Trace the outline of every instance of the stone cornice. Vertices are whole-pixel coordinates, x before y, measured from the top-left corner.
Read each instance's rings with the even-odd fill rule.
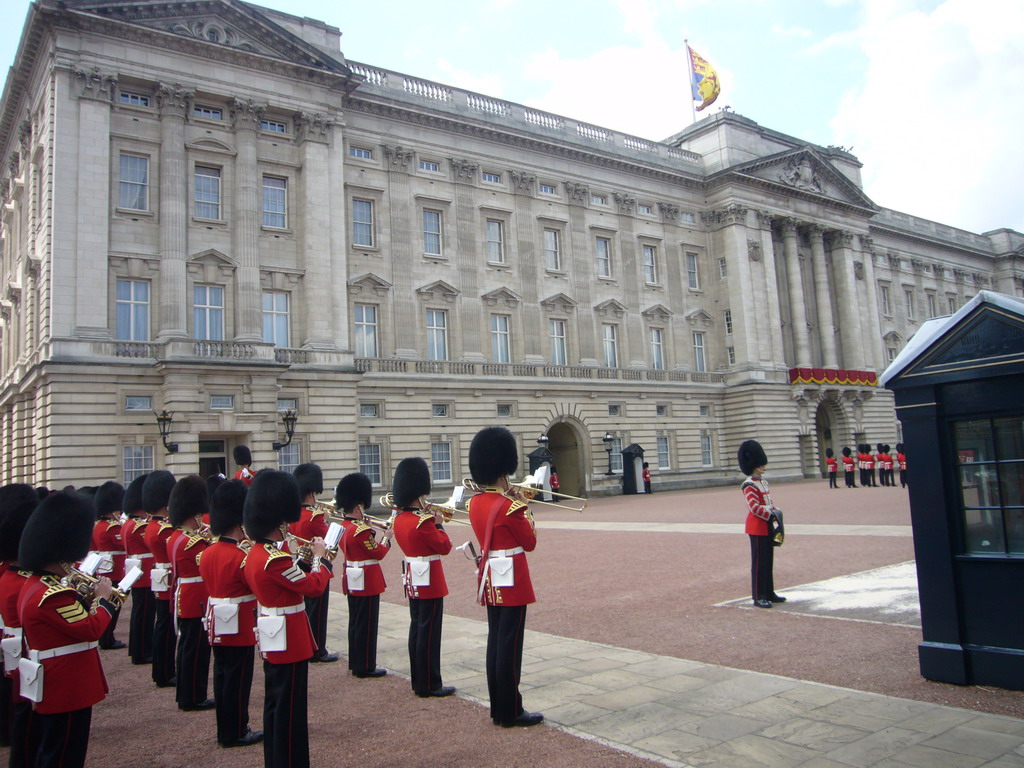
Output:
[[[896,229],[868,221],[868,227],[870,232],[878,238],[885,237],[940,249],[945,251],[958,253],[977,258],[982,258],[993,262],[996,257],[991,253],[987,253],[940,239]]]
[[[744,187],[767,191],[774,195],[782,194],[787,197],[811,201],[823,207],[864,218],[868,218],[876,213],[875,209],[869,208],[798,188],[786,186],[781,183],[742,173],[727,172],[708,179],[706,189],[708,193],[720,188],[727,187],[735,188]]]

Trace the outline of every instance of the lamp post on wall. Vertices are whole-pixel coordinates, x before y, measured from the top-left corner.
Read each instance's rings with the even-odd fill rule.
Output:
[[[171,425],[173,421],[173,413],[162,409],[161,413],[156,415],[156,419],[159,429],[162,441],[165,448],[168,453],[177,453],[179,449],[178,443],[168,443],[167,441],[170,433]]]
[[[282,414],[281,419],[284,426],[287,439],[284,443],[275,441],[272,445],[273,450],[277,451],[291,444],[297,420],[297,415],[294,410],[288,409]]]
[[[606,432],[605,436],[601,439],[605,445],[605,449],[608,455],[608,470],[605,475],[611,476],[613,474],[612,467],[612,461],[611,457],[612,453],[612,444],[615,438],[611,434]]]

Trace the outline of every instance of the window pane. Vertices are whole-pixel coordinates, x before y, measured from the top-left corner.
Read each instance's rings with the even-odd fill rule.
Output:
[[[432,443],[431,448],[431,475],[434,482],[449,482],[452,480],[451,459],[451,444],[447,442],[440,443]]]
[[[220,219],[220,169],[200,166],[195,167],[195,216],[201,218]]]
[[[1007,548],[1009,552],[1017,554],[1024,553],[1024,509],[1008,509],[1004,513],[1007,535],[1008,539],[1007,544]]]
[[[547,269],[556,270],[560,270],[559,239],[559,234],[556,230],[544,229],[544,236],[545,265]]]
[[[354,245],[373,246],[373,205],[371,201],[363,200],[352,200],[353,217],[353,241]]]
[[[423,210],[424,253],[431,255],[441,255],[442,251],[441,244],[441,212],[430,210]]]
[[[611,277],[611,257],[610,240],[603,238],[597,238],[596,242],[597,256],[597,272],[599,277]]]
[[[621,473],[623,470],[623,458],[621,453],[622,447],[622,443],[621,438],[615,437],[611,444],[612,449],[611,454],[611,470],[615,473]]]
[[[564,320],[551,320],[549,323],[549,334],[551,341],[551,361],[553,365],[566,365],[566,344],[565,340],[566,324]]]
[[[496,220],[487,220],[487,251],[488,261],[496,263],[504,263],[503,246],[503,222]]]
[[[120,163],[119,207],[134,210],[148,210],[148,158],[132,155],[120,154]]]
[[[428,349],[428,360],[447,360],[446,330],[446,312],[437,310],[426,310],[426,317]]]
[[[361,357],[378,357],[377,336],[377,307],[370,305],[355,305],[355,355]]]
[[[954,440],[960,463],[965,464],[976,462],[994,461],[996,458],[992,441],[992,434],[989,419],[956,422],[954,426]]]
[[[1002,527],[1002,513],[998,510],[966,510],[964,514],[965,522],[966,548],[968,552],[979,553],[1005,553],[1005,545]]]
[[[278,458],[279,470],[285,472],[292,473],[296,467],[300,464],[300,452],[298,443],[293,442],[281,448],[278,452]]]
[[[359,447],[359,471],[368,476],[372,483],[376,485],[381,485],[381,463],[380,446],[376,444],[361,444]]]
[[[508,316],[502,315],[491,315],[492,356],[493,362],[498,363],[507,363],[510,361],[509,338],[509,320]]]
[[[285,179],[263,176],[263,227],[286,228],[286,183]]]
[[[1000,461],[1005,461],[1015,459],[1024,459],[1024,417],[1016,416],[1007,418],[994,419],[993,424],[997,454]]]

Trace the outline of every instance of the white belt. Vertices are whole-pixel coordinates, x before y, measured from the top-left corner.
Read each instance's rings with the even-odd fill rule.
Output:
[[[428,562],[433,561],[440,560],[441,556],[436,554],[435,555],[412,557],[407,556],[405,559],[410,562]]]
[[[203,578],[200,576],[195,576],[193,577],[182,577],[177,579],[177,583],[180,584],[198,583],[203,581]]]
[[[148,553],[130,554],[127,556],[131,558],[142,559],[149,558],[153,557],[152,553]]]
[[[349,567],[364,568],[369,566],[380,565],[380,560],[348,560],[344,563]],[[438,556],[433,556],[433,559],[437,559]],[[408,558],[411,559],[420,559],[418,558]]]
[[[217,605],[240,604],[247,602],[253,601],[256,599],[254,595],[250,594],[234,597],[209,597],[209,605]]]
[[[514,555],[524,553],[524,549],[521,546],[504,550],[491,550],[489,553],[489,558],[496,558],[513,556]]]
[[[117,550],[113,551],[95,551],[98,555],[109,556],[122,555],[126,553],[122,550]]]
[[[91,641],[62,646],[55,648],[40,651],[29,649],[29,658],[38,663],[45,659],[57,657],[86,651],[91,649],[98,648],[98,641]]]
[[[303,603],[294,605],[281,607],[276,607],[260,606],[261,615],[266,616],[279,616],[297,613],[305,610],[305,604]]]
[[[159,562],[154,562],[154,568],[162,568],[169,571],[172,569],[171,563]]]
[[[23,635],[23,628],[19,627],[3,626],[4,637],[11,638],[22,639]]]

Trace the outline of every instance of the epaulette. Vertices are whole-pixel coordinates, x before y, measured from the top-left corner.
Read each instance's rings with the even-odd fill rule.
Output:
[[[369,524],[363,521],[359,521],[355,523],[353,535],[358,535],[368,530],[373,530],[373,527]]]
[[[417,523],[416,528],[418,529],[421,525],[430,520],[434,520],[434,513],[424,512],[419,514]]]
[[[168,522],[164,520],[159,521],[159,530],[158,535],[162,534],[165,530],[169,529],[173,530],[173,526]]]
[[[199,535],[191,533],[187,533],[189,541],[185,546],[186,551],[187,550],[192,547],[196,544],[200,542],[206,542],[207,540],[203,537]]]
[[[513,500],[509,508],[506,512],[506,516],[512,514],[517,511],[528,508],[527,504],[519,500]]]
[[[132,530],[132,533],[135,534],[142,535],[150,522],[146,520],[141,520],[135,519],[135,525]]]
[[[77,590],[70,586],[62,583],[58,577],[52,576],[44,576],[41,580],[47,587],[38,604],[41,605],[50,597],[59,593],[69,591],[77,594]]]
[[[121,527],[122,523],[118,520],[110,520],[106,522],[108,523],[107,528],[108,532],[112,527]]]
[[[264,547],[268,554],[268,558],[264,566],[265,570],[269,564],[275,559],[284,558],[291,559],[291,555],[289,553],[279,550],[271,544],[264,544]]]
[[[317,518],[326,515],[326,511],[319,509],[315,508],[311,508],[312,510],[310,519],[312,520]]]

